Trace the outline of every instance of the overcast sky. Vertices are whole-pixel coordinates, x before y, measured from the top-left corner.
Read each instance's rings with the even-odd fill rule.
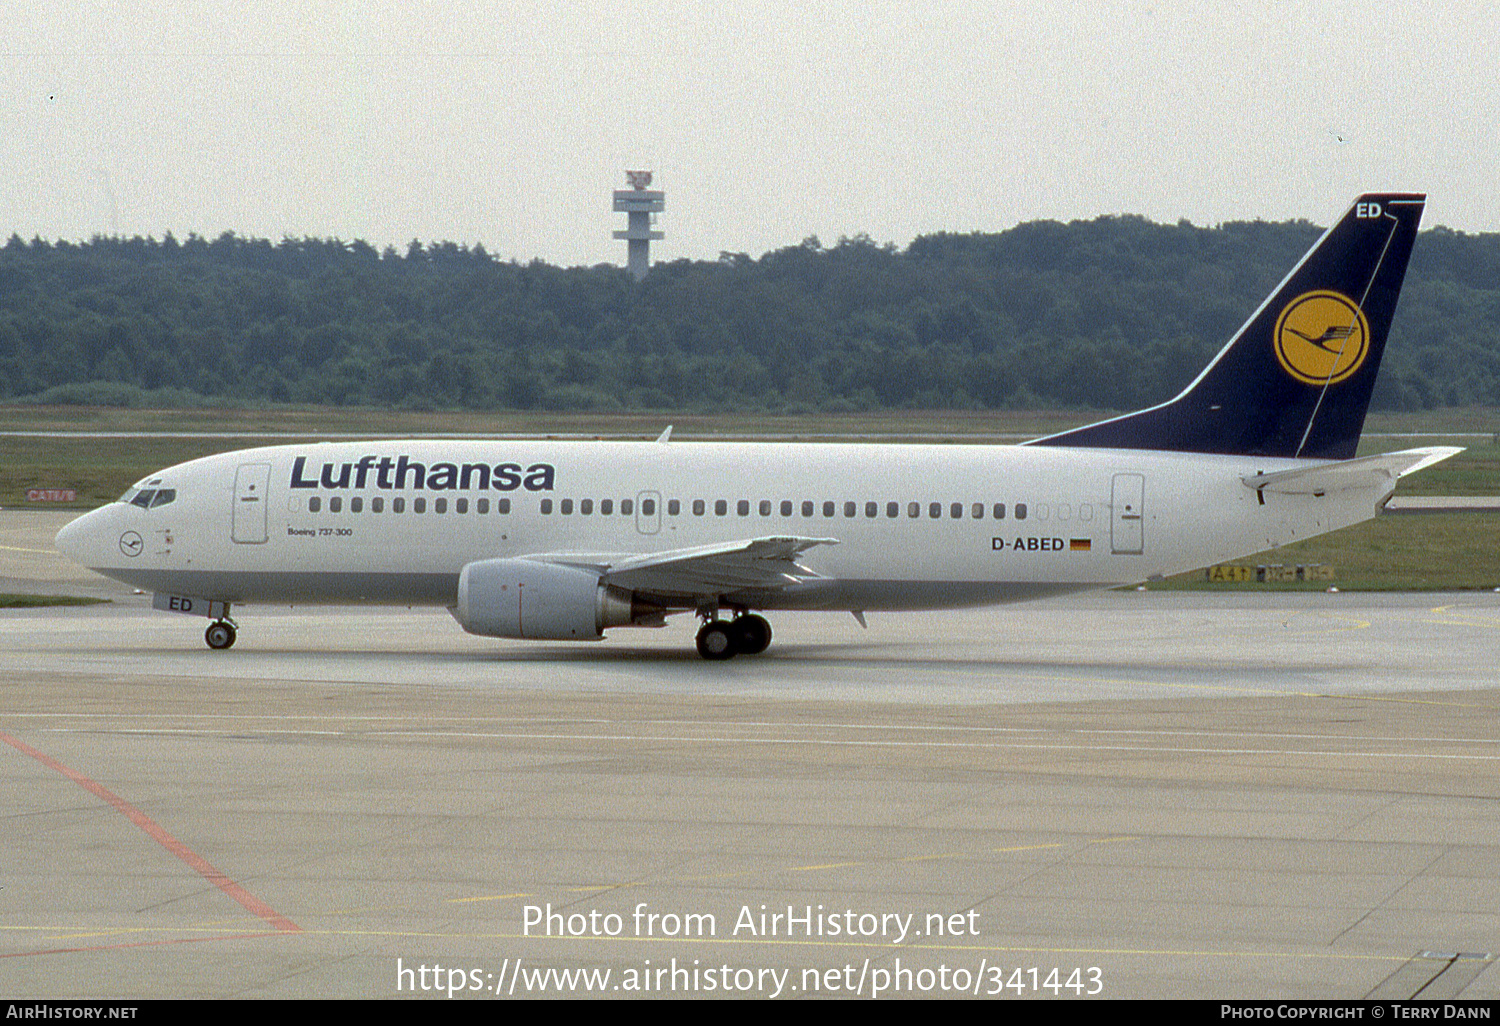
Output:
[[[919,233],[1001,230],[1025,220],[1136,212],[1158,221],[1303,218],[1326,225],[1362,190],[1428,191],[1427,226],[1500,231],[1500,17],[1494,4],[1460,0],[1242,3],[1175,0],[838,2],[423,0],[0,1],[0,235],[80,240],[98,234],[332,237],[402,247],[412,238],[480,244],[501,257],[570,265],[625,261],[609,199],[629,168],[652,168],[667,202],[653,259],[705,259],[863,233],[904,247]]]

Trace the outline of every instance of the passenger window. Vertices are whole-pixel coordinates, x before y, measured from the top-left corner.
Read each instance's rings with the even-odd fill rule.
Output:
[[[993,507],[993,513],[994,519],[1001,520],[1005,519],[1006,515],[1006,503],[995,503]]]
[[[810,517],[814,515],[815,506],[813,502],[809,500],[804,500],[801,504],[801,515],[804,517]]]
[[[316,513],[321,511],[321,498],[315,496],[308,499],[308,509],[310,513]],[[137,501],[136,505],[141,505]]]
[[[899,516],[899,504],[893,501],[887,503],[886,513],[888,518],[895,518]]]
[[[560,501],[560,513],[563,515],[571,515],[573,511],[573,500],[566,498]]]
[[[867,501],[865,505],[865,516],[868,518],[875,518],[878,514],[878,503],[873,501]]]
[[[983,519],[984,515],[984,504],[976,502],[972,506],[972,517],[975,519]]]
[[[417,514],[425,514],[426,510],[426,502],[425,498],[416,498],[413,503],[413,511]]]
[[[717,516],[725,516],[728,511],[728,507],[727,500],[719,499],[721,500],[716,500],[714,509]]]
[[[792,515],[793,511],[793,502],[790,500],[781,500],[779,512],[781,516],[788,517]]]
[[[748,500],[738,500],[736,507],[737,515],[742,517],[750,515],[750,504]]]
[[[920,503],[913,501],[908,504],[907,514],[909,518],[919,518],[921,514]]]
[[[706,507],[705,500],[701,499],[695,499],[692,504],[692,512],[694,516],[703,516],[706,511]]]
[[[608,516],[613,514],[613,500],[609,499],[600,500],[600,514]]]
[[[929,507],[929,517],[933,519],[939,519],[943,516],[942,504],[938,502],[932,502]]]
[[[823,517],[833,517],[836,513],[836,503],[830,500],[823,503]]]
[[[649,517],[656,515],[656,500],[652,498],[646,498],[641,500],[641,515]]]
[[[511,511],[511,501],[508,497],[497,500],[497,512],[500,514],[509,514]]]
[[[953,503],[950,508],[950,516],[954,519],[961,519],[963,516],[963,503]]]
[[[667,513],[672,516],[676,516],[680,514],[681,506],[679,499],[670,499],[667,504]],[[650,510],[645,510],[643,504],[643,511],[648,515],[652,514]],[[644,500],[649,503],[652,500]]]
[[[468,512],[468,500],[465,498],[460,498],[455,501],[455,512],[460,515],[466,515]]]
[[[622,499],[620,505],[620,514],[623,516],[629,516],[633,515],[634,503],[632,499]]]
[[[329,499],[329,511],[332,513],[337,513],[341,512],[342,506],[342,502],[341,497],[336,496]]]
[[[1081,504],[1078,510],[1079,520],[1087,522],[1093,520],[1093,512],[1091,504]]]
[[[553,499],[547,498],[540,501],[540,512],[544,515],[550,515],[553,510]]]
[[[591,515],[593,511],[593,500],[589,499],[581,499],[579,505],[579,511],[581,515]]]
[[[361,513],[363,509],[363,504],[364,500],[360,497],[351,498],[350,509],[352,513]]]
[[[434,505],[434,513],[441,515],[447,512],[447,498],[440,498],[435,500]]]
[[[1034,509],[1033,512],[1037,519],[1045,520],[1048,518],[1050,510],[1048,505],[1044,503],[1038,503]]]
[[[1019,520],[1024,520],[1027,516],[1027,505],[1024,503],[1017,503],[1015,506],[1015,517]]]
[[[371,500],[371,509],[373,513],[378,514],[384,512],[384,501],[383,497],[376,497]]]
[[[486,498],[482,498],[476,501],[476,513],[479,515],[488,515],[490,506],[490,501]]]
[[[394,498],[392,501],[392,510],[393,514],[401,514],[405,512],[405,498]]]

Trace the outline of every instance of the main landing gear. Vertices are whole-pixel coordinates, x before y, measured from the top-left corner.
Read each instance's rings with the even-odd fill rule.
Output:
[[[764,652],[770,643],[772,635],[771,626],[765,618],[755,614],[742,614],[727,622],[716,617],[705,620],[696,637],[697,650],[703,658],[711,660],[726,660],[738,654],[752,655]]]
[[[205,631],[205,641],[211,649],[224,650],[233,646],[237,637],[236,625],[230,620],[226,618],[211,623]]]

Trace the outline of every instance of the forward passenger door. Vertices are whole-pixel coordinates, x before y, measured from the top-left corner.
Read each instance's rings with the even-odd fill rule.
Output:
[[[271,468],[268,463],[240,464],[236,473],[232,514],[232,541],[242,544],[265,544],[268,539],[268,491]]]

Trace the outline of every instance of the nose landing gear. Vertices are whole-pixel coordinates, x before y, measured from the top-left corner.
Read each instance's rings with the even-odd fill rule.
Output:
[[[205,640],[209,648],[217,650],[224,650],[233,646],[237,637],[236,625],[226,618],[211,623],[205,631]]]

